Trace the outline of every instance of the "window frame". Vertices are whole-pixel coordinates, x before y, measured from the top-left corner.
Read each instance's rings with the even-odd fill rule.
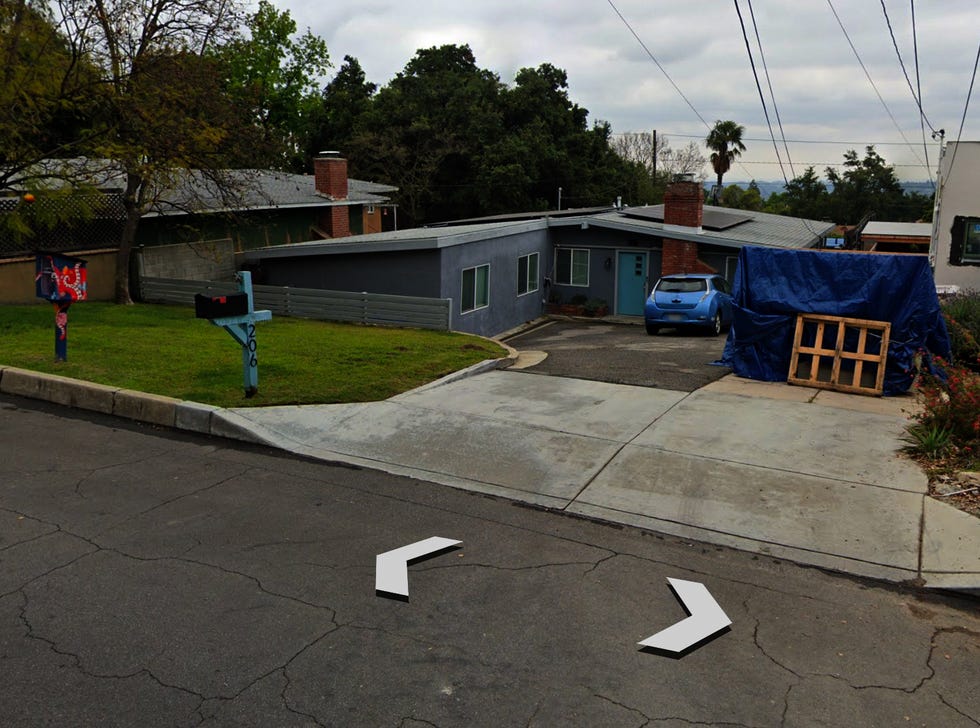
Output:
[[[591,248],[558,247],[556,252],[555,267],[555,284],[565,286],[588,288],[590,283]],[[585,256],[585,283],[575,283],[575,260],[576,254],[584,254]],[[569,253],[568,270],[569,279],[567,281],[559,279],[559,274],[560,266],[559,259],[563,253]]]
[[[489,307],[490,303],[490,264],[486,263],[464,268],[461,271],[460,306],[460,315],[466,314]],[[465,300],[466,292],[466,275],[468,271],[473,271],[472,302],[473,305],[469,308],[465,308],[467,301]],[[486,269],[484,284],[484,291],[483,302],[479,303],[479,269]]]
[[[538,291],[540,287],[540,255],[537,251],[517,257],[517,297],[521,297]],[[521,261],[526,261],[525,265],[524,276],[521,275]],[[531,259],[534,258],[533,277],[531,271]],[[522,292],[522,283],[525,289]]]
[[[980,266],[980,216],[965,216],[955,216],[951,232],[951,240],[949,264],[956,266]],[[973,237],[975,253],[969,249],[968,242],[969,237]],[[974,236],[969,235],[971,227],[975,228]]]

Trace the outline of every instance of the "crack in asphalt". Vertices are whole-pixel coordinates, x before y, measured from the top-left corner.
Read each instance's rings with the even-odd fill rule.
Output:
[[[17,516],[21,520],[29,520],[49,527],[51,530],[45,532],[28,538],[12,542],[4,546],[0,547],[0,552],[2,552],[20,545],[26,544],[47,537],[58,530],[52,525],[31,517],[16,512],[0,506],[0,511],[10,513]]]
[[[102,535],[106,531],[130,520],[136,519],[153,511],[171,504],[183,499],[192,497],[199,494],[223,485],[254,470],[252,467],[245,467],[239,472],[228,476],[214,483],[165,500],[150,507],[144,510],[128,516],[123,520],[96,534],[96,536]]]
[[[165,688],[179,691],[199,699],[198,712],[206,700],[233,701],[255,684],[271,674],[281,670],[286,680],[286,685],[281,693],[284,707],[291,712],[310,719],[323,726],[316,717],[294,709],[288,702],[285,693],[289,685],[288,667],[298,656],[341,627],[336,620],[336,611],[327,605],[318,604],[290,595],[277,592],[264,585],[260,579],[252,575],[216,564],[182,557],[140,557],[115,548],[106,547],[93,540],[64,529],[58,524],[7,509],[2,509],[23,516],[53,528],[46,536],[61,532],[91,546],[90,550],[29,579],[17,588],[1,595],[0,599],[13,594],[19,594],[23,600],[17,615],[26,629],[25,637],[43,643],[55,654],[69,658],[80,673],[94,679],[125,680],[143,675]],[[328,611],[331,628],[305,644],[286,661],[254,679],[230,697],[218,695],[210,696],[184,686],[166,683],[145,666],[126,674],[99,673],[86,668],[80,655],[61,648],[56,641],[46,637],[32,625],[27,614],[30,598],[25,591],[28,586],[99,552],[104,552],[140,562],[157,562],[168,561],[186,564],[191,564],[248,580],[262,593],[319,610]]]
[[[83,500],[88,498],[82,491],[82,486],[93,476],[102,472],[127,465],[134,465],[149,461],[158,458],[173,449],[162,449],[148,454],[144,452],[139,457],[123,460],[82,471],[84,473],[76,482],[72,491]],[[68,468],[60,470],[53,470],[50,472],[71,472]]]
[[[638,709],[627,705],[601,694],[592,692],[593,697],[603,700],[609,703],[632,713],[636,713],[644,719],[643,723],[639,724],[637,728],[643,728],[651,722],[651,718]]]
[[[435,728],[440,728],[437,724],[430,721],[412,716],[405,716],[401,718],[398,728],[404,728],[407,724],[408,721],[421,724]]]
[[[980,720],[963,712],[946,700],[944,696],[939,691],[935,691],[935,694],[941,702],[954,712],[978,726],[980,726]]]
[[[202,694],[190,688],[165,682],[156,675],[149,668],[141,667],[128,673],[100,673],[86,668],[80,655],[61,648],[56,641],[49,639],[36,631],[27,614],[30,600],[26,593],[20,592],[23,600],[18,612],[18,617],[26,631],[23,635],[28,639],[45,644],[50,651],[59,656],[69,658],[78,672],[87,677],[98,680],[107,680],[120,681],[129,680],[143,676],[150,679],[164,689],[177,691],[195,698],[199,701],[198,706],[195,711],[200,709],[200,707],[207,698]]]

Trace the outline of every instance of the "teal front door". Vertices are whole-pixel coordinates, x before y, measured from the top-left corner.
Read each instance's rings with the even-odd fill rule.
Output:
[[[646,295],[647,268],[647,254],[638,252],[618,252],[617,282],[617,298],[616,313],[623,315],[643,315]]]

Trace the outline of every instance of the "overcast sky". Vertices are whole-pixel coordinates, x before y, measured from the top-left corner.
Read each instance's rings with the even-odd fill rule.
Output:
[[[746,126],[747,150],[726,180],[782,180],[733,0],[536,0],[353,0],[272,0],[281,9],[288,9],[301,30],[308,27],[327,42],[335,69],[347,54],[357,57],[370,81],[383,86],[406,65],[417,49],[451,43],[471,45],[479,66],[496,72],[504,83],[512,84],[516,70],[547,62],[567,70],[571,99],[590,111],[590,120],[608,120],[615,133],[656,129],[678,148],[693,139],[702,142],[709,123],[728,118]],[[896,55],[880,0],[832,0],[843,26],[889,110],[883,106],[852,50],[827,0],[756,0],[751,4],[789,150],[779,147],[787,178],[812,163],[820,174],[829,163],[841,163],[844,151],[873,144],[904,180],[929,180],[926,153],[934,176],[938,149],[927,128],[924,148],[918,111]],[[980,41],[980,0],[921,0],[914,2],[923,108],[934,129],[945,128],[947,141],[956,139]],[[910,0],[884,0],[912,85],[916,84]],[[776,137],[780,137],[746,0],[739,0]],[[962,140],[980,140],[980,99],[972,98]],[[678,93],[631,32],[628,24],[684,95]]]

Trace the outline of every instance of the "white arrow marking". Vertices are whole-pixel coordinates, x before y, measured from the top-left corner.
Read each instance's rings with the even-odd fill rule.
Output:
[[[408,598],[408,575],[407,568],[408,562],[451,547],[461,544],[461,541],[438,537],[432,537],[383,553],[376,556],[376,591],[395,596]]]
[[[704,585],[697,582],[668,578],[668,580],[690,616],[640,642],[642,646],[676,653],[680,653],[695,644],[715,634],[732,623]]]

